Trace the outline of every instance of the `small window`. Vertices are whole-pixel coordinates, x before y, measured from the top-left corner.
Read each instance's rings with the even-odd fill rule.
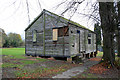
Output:
[[[76,30],[78,31],[76,32],[80,34],[80,30]]]
[[[88,44],[91,44],[91,39],[88,39]]]
[[[88,37],[91,37],[91,34],[89,32]]]
[[[33,42],[36,42],[37,40],[37,31],[35,29],[33,32]]]
[[[58,37],[67,36],[69,35],[68,30],[69,29],[68,26],[63,27],[59,28],[58,29]]]
[[[68,27],[66,26],[62,27],[54,27],[53,30],[53,41],[57,41],[58,39],[58,37],[67,36],[69,35],[68,31]]]
[[[58,29],[53,29],[53,41],[57,41],[58,39]]]

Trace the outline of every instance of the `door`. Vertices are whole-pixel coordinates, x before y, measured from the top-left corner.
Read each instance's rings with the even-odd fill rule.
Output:
[[[77,30],[77,34],[76,39],[77,43],[76,41],[77,45],[77,55],[80,57],[82,57],[82,45],[83,41],[82,43],[83,36],[82,38],[81,31],[79,30]]]
[[[77,49],[78,47],[77,52],[80,53],[80,30],[77,30],[77,38],[76,36],[77,40]]]

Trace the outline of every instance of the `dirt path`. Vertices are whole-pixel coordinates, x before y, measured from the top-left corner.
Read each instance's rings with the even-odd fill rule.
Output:
[[[99,61],[92,61],[88,60],[87,62],[83,63],[84,64],[78,67],[75,67],[66,71],[61,74],[59,74],[55,76],[51,77],[54,78],[72,78],[74,76],[78,76],[76,75],[80,74],[90,67],[94,65],[99,63]]]

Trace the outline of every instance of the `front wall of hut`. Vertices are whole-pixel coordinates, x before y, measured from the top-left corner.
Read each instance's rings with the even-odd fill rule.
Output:
[[[43,54],[43,16],[41,16],[29,29],[28,28],[26,32],[25,30],[25,50],[27,55],[32,55]],[[36,30],[36,38],[37,36],[36,40],[37,38],[36,42],[33,42],[33,31]]]

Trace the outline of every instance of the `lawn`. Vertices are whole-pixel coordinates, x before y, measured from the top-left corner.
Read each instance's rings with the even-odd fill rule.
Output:
[[[2,51],[2,55],[7,56],[5,57],[9,57],[13,59],[18,59],[16,58],[20,59],[24,59],[27,58],[23,55],[25,55],[25,48],[3,48]]]
[[[36,57],[29,56],[25,56],[25,48],[3,48],[2,51],[2,62],[3,64],[1,65],[3,72],[2,70],[3,74],[3,78],[36,78],[47,77],[51,77],[57,74],[67,70],[73,67],[78,66],[80,65],[78,64],[72,64],[68,62],[65,61],[46,58]]]
[[[80,66],[80,64],[72,64],[66,61],[58,60],[56,60],[52,58],[49,59],[49,58],[34,57],[30,56],[25,56],[25,49],[23,48],[3,48],[2,51],[2,62],[3,62],[2,66],[3,78],[47,78],[45,77],[51,78],[51,77],[56,75],[57,74],[61,73],[71,68]],[[86,77],[88,78],[92,77],[94,78],[99,77],[91,73],[85,72],[80,78]],[[98,52],[97,56],[98,56],[102,57],[103,53],[104,52]]]
[[[10,55],[14,56],[25,55],[25,48],[3,48],[2,51],[2,55]]]
[[[103,52],[98,51],[97,56],[103,57],[101,56],[103,56]]]

